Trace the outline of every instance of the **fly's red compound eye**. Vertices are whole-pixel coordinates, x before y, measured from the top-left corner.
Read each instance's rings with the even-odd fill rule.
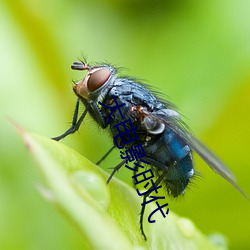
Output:
[[[89,91],[92,92],[96,90],[102,86],[108,79],[109,78],[111,73],[110,70],[104,68],[96,71],[91,74],[90,75],[88,80],[87,85]]]

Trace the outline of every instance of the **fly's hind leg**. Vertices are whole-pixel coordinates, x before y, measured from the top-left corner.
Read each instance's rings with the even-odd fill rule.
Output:
[[[154,189],[152,186],[149,190],[150,191],[152,191],[147,193],[143,196],[143,203],[140,214],[140,229],[145,241],[147,240],[146,233],[145,235],[143,224],[143,219],[146,206],[145,202],[146,202],[147,197],[151,194]],[[165,175],[166,174],[163,174],[156,180],[155,185],[157,188],[162,181]]]

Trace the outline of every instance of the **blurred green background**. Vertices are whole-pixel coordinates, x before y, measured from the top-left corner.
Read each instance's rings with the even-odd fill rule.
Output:
[[[118,66],[125,66],[124,74],[144,79],[167,96],[178,106],[186,121],[196,135],[201,139],[228,164],[237,177],[239,184],[250,197],[249,174],[250,131],[249,127],[250,91],[250,1],[245,0],[197,1],[191,0],[163,1],[130,0],[80,1],[39,0],[35,2],[27,1],[0,1],[0,156],[0,249],[80,249],[82,242],[81,235],[49,204],[36,191],[35,184],[39,182],[39,176],[18,134],[8,120],[8,116],[26,129],[50,137],[59,135],[69,127],[76,99],[72,91],[72,80],[80,79],[83,75],[70,69],[71,63],[82,55],[86,56],[89,62],[107,61]],[[169,201],[169,208],[181,216],[188,217],[206,234],[217,232],[224,234],[229,241],[231,249],[250,249],[250,202],[245,199],[229,184],[213,172],[200,160],[196,158],[197,169],[204,177],[196,179],[183,198]],[[89,117],[81,127],[80,131],[62,141],[95,162],[110,148],[111,138],[97,128]],[[107,170],[119,162],[119,152],[115,152],[100,165]],[[131,184],[131,173],[124,169],[116,176]]]

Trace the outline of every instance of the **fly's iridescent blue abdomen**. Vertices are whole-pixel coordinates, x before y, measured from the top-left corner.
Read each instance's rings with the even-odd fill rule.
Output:
[[[179,194],[183,194],[190,181],[190,179],[194,174],[193,164],[191,152],[190,147],[173,133],[170,129],[165,129],[162,134],[159,135],[157,140],[155,140],[155,143],[144,148],[147,155],[147,160],[151,163],[152,167],[155,171],[158,177],[164,173],[166,174],[163,180],[163,183],[167,190],[169,194],[176,198]]]

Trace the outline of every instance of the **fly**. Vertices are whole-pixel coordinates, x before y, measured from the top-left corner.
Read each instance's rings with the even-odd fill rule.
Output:
[[[125,77],[118,77],[116,69],[110,65],[107,64],[91,66],[84,62],[74,62],[71,67],[74,70],[78,70],[87,71],[86,76],[74,85],[73,90],[78,98],[76,104],[71,127],[63,134],[52,139],[58,141],[78,130],[87,113],[104,129],[108,129],[112,136],[116,139],[118,131],[114,128],[121,120],[121,112],[125,119],[130,119],[136,130],[138,137],[138,142],[142,144],[146,155],[141,159],[149,163],[157,177],[155,184],[156,186],[163,185],[170,196],[176,197],[184,193],[195,173],[192,152],[196,152],[211,168],[229,182],[240,192],[246,197],[244,193],[236,183],[236,179],[232,173],[220,159],[202,143],[191,134],[181,119],[180,114],[175,110],[175,106],[168,101],[158,98],[156,94],[149,90],[147,86],[140,83],[131,78]],[[145,240],[146,238],[143,228],[143,218],[145,207],[144,205],[141,212],[140,219],[140,228]],[[124,159],[120,164],[115,167],[108,180],[107,183],[111,180],[116,171],[126,163]],[[80,101],[85,106],[85,110],[78,118]],[[117,145],[114,140],[114,145],[98,163],[99,163],[121,142],[120,140]],[[135,144],[132,142],[125,145],[126,150]],[[150,193],[143,195],[143,202],[144,204]],[[120,110],[114,110],[115,105],[120,105]]]

